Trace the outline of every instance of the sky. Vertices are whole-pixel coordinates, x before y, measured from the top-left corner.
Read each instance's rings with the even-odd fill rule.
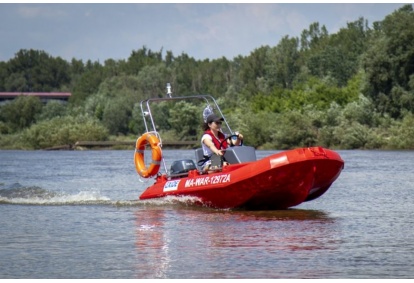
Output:
[[[123,4],[99,3],[82,4],[73,2],[65,4],[57,3],[0,3],[0,61],[9,61],[20,49],[31,49],[43,51],[54,57],[60,57],[68,61],[72,59],[98,61],[103,64],[107,59],[127,60],[131,53],[145,47],[154,52],[162,52],[163,56],[170,50],[175,57],[185,53],[196,60],[213,59],[224,57],[230,60],[240,55],[247,56],[256,49],[262,46],[276,46],[284,36],[300,37],[301,32],[315,22],[325,26],[330,34],[336,33],[342,28],[346,28],[348,22],[355,22],[361,17],[367,20],[371,28],[374,21],[381,21],[388,15],[403,6],[405,2],[397,3],[305,3],[277,3],[265,2],[261,4],[243,3],[216,3],[212,4],[200,3],[157,3],[151,4],[127,2]]]

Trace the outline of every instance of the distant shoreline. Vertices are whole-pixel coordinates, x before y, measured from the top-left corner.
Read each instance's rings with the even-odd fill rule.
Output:
[[[74,150],[97,149],[127,149],[129,148],[134,149],[135,147],[136,141],[79,141],[72,145],[68,144],[69,145],[63,145],[55,146],[43,149],[44,150]],[[197,147],[198,142],[194,141],[166,141],[162,143],[164,148],[193,148]]]

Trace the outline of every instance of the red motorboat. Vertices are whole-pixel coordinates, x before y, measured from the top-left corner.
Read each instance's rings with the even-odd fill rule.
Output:
[[[261,159],[257,161],[255,149],[249,146],[238,146],[227,148],[224,156],[229,165],[223,167],[219,162],[213,171],[206,173],[196,166],[197,161],[203,158],[201,148],[195,150],[195,162],[190,159],[177,160],[173,161],[169,170],[162,155],[162,140],[156,129],[150,106],[151,102],[186,100],[200,99],[207,103],[207,107],[214,111],[218,111],[223,118],[231,136],[233,134],[215,100],[211,96],[207,95],[180,97],[172,97],[168,84],[168,98],[153,98],[141,102],[141,106],[146,132],[138,138],[134,158],[135,165],[139,175],[145,178],[155,178],[154,184],[148,187],[140,196],[140,200],[159,198],[170,196],[191,196],[197,199],[196,204],[221,209],[233,209],[237,208],[250,209],[286,209],[317,198],[326,192],[338,177],[344,167],[344,162],[337,152],[321,147],[300,148],[276,153]],[[145,164],[144,152],[148,145],[151,149],[151,160],[149,164]],[[162,164],[164,165],[164,173],[159,172]],[[148,125],[153,126],[150,132]]]

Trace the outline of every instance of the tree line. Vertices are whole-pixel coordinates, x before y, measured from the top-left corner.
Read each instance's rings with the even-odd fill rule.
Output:
[[[247,56],[238,56],[230,60],[226,58],[197,60],[184,53],[177,56],[170,51],[153,51],[145,47],[133,51],[127,60],[108,59],[104,63],[73,59],[69,62],[38,50],[20,50],[8,62],[0,62],[0,92],[41,92],[60,91],[73,93],[67,105],[52,101],[44,105],[38,98],[21,96],[11,102],[0,105],[0,148],[38,149],[63,144],[72,144],[78,140],[104,140],[136,137],[144,132],[139,103],[143,99],[165,96],[165,84],[170,82],[176,95],[211,94],[218,102],[231,126],[244,134],[245,143],[263,149],[285,149],[297,147],[318,145],[337,149],[414,149],[414,28],[414,14],[412,5],[405,5],[371,26],[363,17],[351,22],[334,34],[329,34],[326,28],[317,22],[304,29],[299,37],[284,36],[276,46],[260,46]],[[157,105],[157,112],[162,117],[161,134],[168,139],[198,139],[201,133],[201,117],[188,116],[189,111],[194,110],[194,105],[179,104],[180,112],[166,104]]]

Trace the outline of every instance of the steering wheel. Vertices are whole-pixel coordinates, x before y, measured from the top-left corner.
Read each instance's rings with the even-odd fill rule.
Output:
[[[230,140],[230,142],[227,143],[231,146],[230,147],[236,146],[231,142],[232,138],[235,137],[233,138],[238,138],[239,135],[238,134],[236,135],[237,134],[233,134],[229,136],[220,143],[220,148],[222,148],[224,142],[228,140]],[[241,140],[241,142],[239,146],[241,146],[243,144],[243,140]]]

